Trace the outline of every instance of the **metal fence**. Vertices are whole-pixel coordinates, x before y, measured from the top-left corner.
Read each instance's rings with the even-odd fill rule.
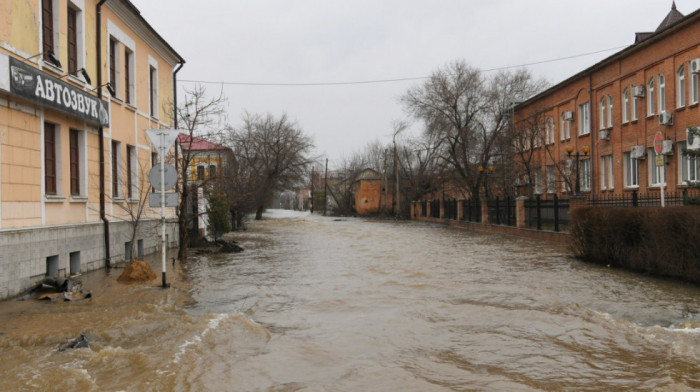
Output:
[[[469,199],[467,200],[462,200],[462,215],[461,220],[473,222],[482,222],[481,213],[481,201],[478,199],[473,200]]]
[[[661,204],[661,196],[659,192],[651,193],[639,193],[635,190],[629,193],[617,194],[609,194],[597,195],[590,197],[586,205],[593,206],[637,207],[659,207]],[[664,204],[669,206],[674,205],[686,205],[691,204],[693,200],[700,198],[700,190],[696,189],[684,189],[683,191],[669,192],[664,192]]]
[[[489,222],[492,224],[501,225],[516,226],[516,208],[514,200],[509,198],[502,200],[498,197],[494,200],[488,200],[488,206]]]
[[[434,200],[430,201],[430,214],[432,218],[440,218],[440,200]]]
[[[422,217],[427,217],[427,208],[428,202],[426,201],[422,201],[421,203],[420,201],[421,207],[421,211]]]
[[[564,231],[568,230],[569,224],[569,199],[559,199],[555,194],[552,200],[543,200],[538,194],[534,200],[526,200],[524,204],[526,217],[526,222],[529,227],[539,230],[543,230]]]
[[[452,199],[454,200],[445,200],[443,201],[444,205],[444,218],[446,219],[457,220],[458,218],[458,207],[457,200]]]

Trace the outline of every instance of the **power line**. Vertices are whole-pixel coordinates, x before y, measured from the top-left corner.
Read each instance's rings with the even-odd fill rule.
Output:
[[[428,79],[430,76],[421,76],[419,77],[410,77],[386,79],[367,80],[361,81],[333,82],[290,83],[276,83],[254,82],[236,82],[178,79],[179,82],[224,85],[253,86],[283,86],[287,87],[304,86],[326,86],[349,85],[392,83],[406,81]],[[626,45],[596,51],[534,62],[508,66],[499,67],[482,70],[482,72],[490,72],[514,68],[517,68],[554,62],[566,60],[621,49],[627,47]]]

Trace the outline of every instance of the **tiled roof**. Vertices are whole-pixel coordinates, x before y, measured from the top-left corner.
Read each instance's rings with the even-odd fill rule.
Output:
[[[196,151],[226,150],[228,149],[227,147],[214,143],[207,141],[203,139],[192,136],[191,146],[190,143],[190,136],[184,133],[180,133],[177,138],[177,142],[182,146],[183,150]]]
[[[659,32],[669,27],[684,18],[684,15],[676,9],[675,0],[672,5],[672,9],[664,19],[655,31],[655,32]]]

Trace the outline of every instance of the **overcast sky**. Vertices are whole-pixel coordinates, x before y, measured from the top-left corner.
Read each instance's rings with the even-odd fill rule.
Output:
[[[483,70],[534,63],[574,56],[578,57],[526,66],[536,76],[557,83],[633,43],[635,32],[654,31],[671,8],[671,0],[345,0],[174,0],[167,1],[131,0],[146,19],[187,62],[178,75],[181,96],[183,87],[194,87],[190,80],[236,83],[290,84],[355,82],[425,77],[452,60],[461,59]],[[409,88],[422,82],[418,79],[398,82],[311,86],[251,86],[230,84],[222,85],[228,99],[228,122],[237,127],[243,112],[280,114],[285,113],[313,138],[319,154],[327,156],[332,162],[362,149],[369,141],[391,142],[392,121],[409,119],[397,99]],[[700,7],[700,0],[676,0],[677,9],[686,16]],[[221,84],[206,84],[209,93],[215,94],[222,88]],[[417,123],[410,131],[420,132]]]

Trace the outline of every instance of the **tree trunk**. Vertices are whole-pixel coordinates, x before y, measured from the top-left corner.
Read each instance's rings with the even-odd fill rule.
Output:
[[[181,195],[181,201],[179,205],[178,224],[179,230],[179,239],[178,260],[186,260],[188,255],[188,248],[189,237],[187,227],[187,206],[188,188],[186,184],[183,184],[183,187]],[[186,172],[182,175],[186,177]]]
[[[255,220],[261,220],[264,208],[263,206],[259,206],[257,210],[256,211]]]

